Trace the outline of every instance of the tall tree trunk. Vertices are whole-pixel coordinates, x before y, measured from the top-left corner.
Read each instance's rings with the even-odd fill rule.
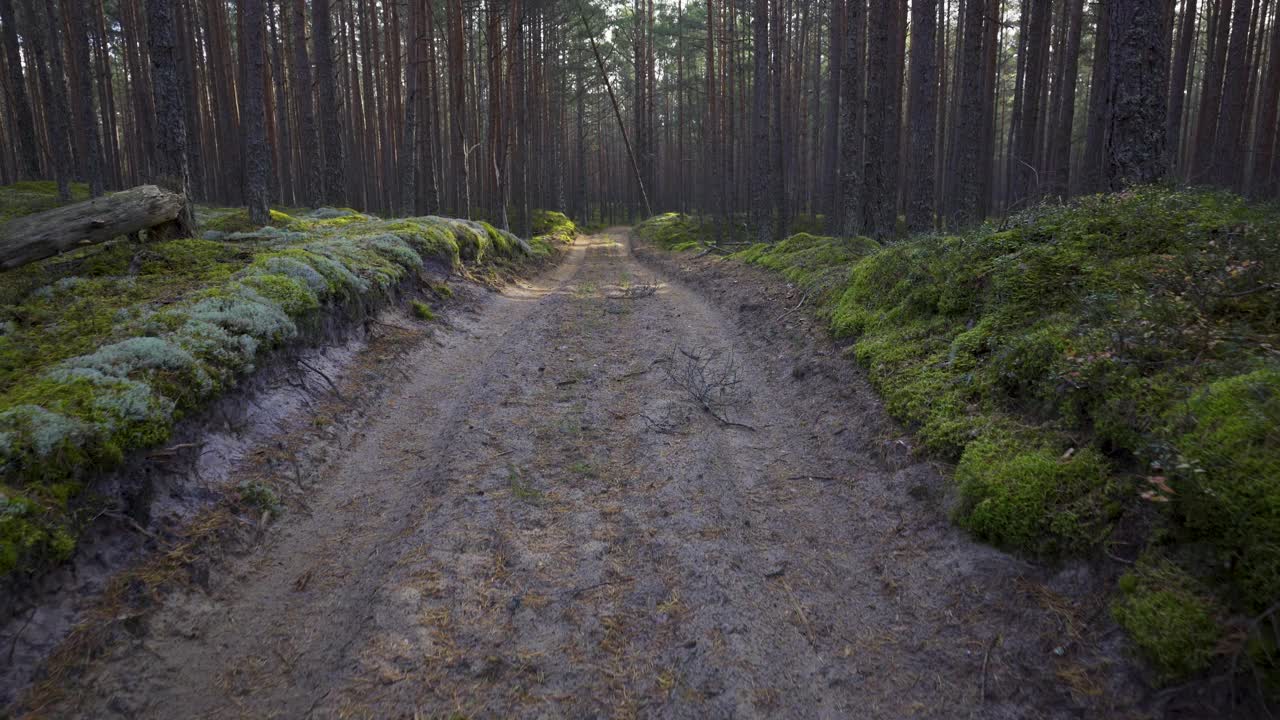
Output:
[[[1192,147],[1192,161],[1190,177],[1191,182],[1205,182],[1212,178],[1216,169],[1214,146],[1217,130],[1229,34],[1232,0],[1218,0],[1214,17],[1209,29],[1209,45],[1206,56],[1195,137]]]
[[[1280,5],[1272,21],[1268,69],[1259,105],[1256,145],[1253,170],[1253,195],[1260,198],[1274,197],[1277,189],[1274,177],[1269,170],[1277,158],[1277,127],[1280,123],[1277,112],[1280,107]]]
[[[1100,0],[1095,35],[1095,49],[1093,61],[1085,150],[1081,168],[1081,192],[1087,193],[1100,192],[1106,188],[1105,146],[1108,112],[1108,90],[1111,82],[1110,53],[1111,40],[1107,4],[1115,0]]]
[[[451,157],[451,168],[454,174],[451,206],[454,213],[470,217],[470,201],[467,159],[467,123],[465,85],[465,51],[461,0],[446,0],[448,40],[448,70],[451,107],[450,118],[451,128],[450,137]]]
[[[58,30],[59,23],[54,0],[22,0],[28,24],[31,29],[30,36],[42,93],[49,106],[46,113],[48,128],[50,152],[52,156],[59,198],[63,200],[71,199],[70,185],[72,169],[71,146],[68,124],[70,113],[65,82],[65,76]]]
[[[870,0],[870,11],[868,15],[867,72],[867,173],[863,204],[864,222],[873,237],[880,238],[891,236],[895,222],[895,211],[897,204],[897,155],[897,112],[896,95],[893,90],[895,62],[893,58],[893,16],[896,0]]]
[[[305,0],[290,0],[292,7],[293,63],[292,67],[295,104],[302,163],[302,200],[314,206],[320,206],[325,200],[325,189],[323,174],[322,148],[316,122],[315,105],[315,87],[307,45]],[[331,65],[327,72],[332,76]],[[328,112],[335,111],[331,107]]]
[[[37,179],[40,174],[40,154],[36,139],[34,119],[23,73],[16,30],[17,20],[11,0],[0,0],[0,27],[6,60],[12,114],[15,121],[14,134],[19,162],[19,175],[25,179]]]
[[[1154,182],[1164,177],[1167,170],[1165,143],[1169,57],[1165,24],[1168,5],[1165,0],[1110,0],[1107,8],[1111,39],[1109,65],[1112,69],[1108,93],[1109,118],[1107,139],[1108,181],[1112,190],[1119,190],[1130,184]]]
[[[845,46],[842,54],[841,143],[840,155],[843,169],[841,201],[842,235],[846,237],[861,235],[865,229],[862,197],[865,192],[863,161],[864,135],[864,78],[865,0],[846,0]]]
[[[244,194],[251,223],[265,226],[270,221],[268,183],[271,165],[265,130],[265,55],[263,41],[265,18],[263,0],[242,0],[240,8],[242,14],[243,42],[247,62],[241,106],[243,130],[246,142],[245,157],[246,165]]]
[[[1225,68],[1225,80],[1217,127],[1214,137],[1213,152],[1215,172],[1211,175],[1217,184],[1239,190],[1243,177],[1242,126],[1246,116],[1246,74],[1248,57],[1247,49],[1253,0],[1238,0],[1235,4]]]
[[[1169,113],[1166,128],[1166,134],[1170,155],[1170,168],[1183,168],[1184,161],[1179,155],[1180,137],[1187,92],[1188,74],[1196,26],[1196,0],[1184,0],[1182,20],[1178,37],[1178,44],[1174,55],[1170,83]]]
[[[914,0],[911,7],[911,49],[909,95],[909,151],[906,217],[908,230],[921,231],[934,228],[936,211],[934,194],[937,73],[936,60],[937,0]]]
[[[840,120],[842,116],[842,59],[845,46],[845,21],[844,0],[831,0],[829,24],[828,63],[829,80],[827,110],[825,122],[824,156],[821,187],[824,194],[823,210],[827,213],[827,226],[833,232],[840,232],[839,211],[841,183],[840,178]]]
[[[1041,96],[1051,10],[1050,0],[1025,0],[1030,4],[1025,79],[1022,98],[1022,114],[1019,123],[1017,145],[1014,152],[1010,199],[1011,205],[1016,207],[1038,197],[1042,190],[1041,169],[1038,165],[1037,153],[1040,122]]]
[[[195,233],[195,223],[189,191],[188,143],[183,96],[181,91],[177,62],[177,30],[174,4],[169,0],[147,0],[148,42],[152,68],[152,90],[157,116],[155,126],[155,183],[162,188],[182,194],[187,198],[177,219],[176,226],[168,229],[174,236],[189,236]]]
[[[312,5],[313,54],[315,59],[320,145],[323,152],[322,193],[324,202],[335,205],[340,204],[344,196],[344,173],[341,130],[339,120],[342,108],[337,98],[336,85],[336,70],[333,60],[332,18],[329,4],[323,0],[314,0]]]
[[[98,78],[99,109],[103,123],[103,136],[104,160],[106,168],[106,185],[110,188],[120,188],[123,184],[122,167],[117,134],[117,123],[109,48],[107,35],[103,0],[93,0],[94,18],[93,28],[95,65]]]
[[[1070,192],[1070,173],[1072,141],[1074,122],[1079,53],[1081,38],[1083,10],[1083,0],[1067,0],[1067,35],[1061,82],[1057,117],[1052,119],[1054,130],[1049,166],[1053,174],[1052,193],[1065,198]]]
[[[787,58],[789,54],[788,36],[785,31],[786,25],[783,18],[782,6],[783,0],[773,0],[771,39],[773,61],[772,70],[773,125],[769,143],[765,145],[757,145],[757,151],[768,147],[771,167],[768,173],[770,200],[768,207],[773,220],[771,224],[774,241],[783,239],[790,214],[786,171],[788,156],[788,143],[796,134],[788,125],[788,106],[784,93]]]
[[[955,225],[980,222],[982,203],[981,193],[983,185],[981,173],[976,170],[987,159],[980,157],[983,125],[982,110],[983,105],[981,76],[979,71],[982,57],[986,0],[967,0],[964,14],[961,61],[957,69],[960,79],[957,91],[961,97],[956,126],[956,164],[952,171],[957,175],[957,189],[952,217]]]
[[[754,165],[751,181],[752,188],[751,219],[752,227],[758,242],[770,242],[773,238],[770,219],[772,204],[769,197],[772,183],[773,160],[769,151],[770,141],[769,106],[769,0],[754,0],[753,22],[753,94],[752,137],[755,148]]]
[[[76,76],[76,90],[80,99],[76,118],[77,134],[84,139],[85,151],[84,166],[92,197],[103,195],[104,189],[102,150],[93,99],[92,65],[90,59],[90,25],[85,0],[73,0],[68,3],[69,15],[69,39],[68,46],[72,51],[73,60],[78,69]]]
[[[284,18],[288,12],[284,6],[288,0],[282,0],[279,15],[273,10],[274,0],[267,0],[268,35],[266,41],[271,48],[270,71],[272,83],[269,87],[268,135],[274,172],[272,176],[273,196],[280,205],[297,205],[292,181],[294,176],[290,151],[293,146],[288,109],[289,105],[282,33],[277,17]]]

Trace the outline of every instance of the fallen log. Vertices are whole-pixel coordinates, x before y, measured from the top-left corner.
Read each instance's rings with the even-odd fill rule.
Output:
[[[120,236],[132,234],[149,229],[152,240],[158,232],[166,237],[173,235],[187,199],[181,194],[170,192],[153,185],[145,185],[93,199],[18,218],[0,226],[0,269],[7,270],[58,254],[83,245],[100,243]]]

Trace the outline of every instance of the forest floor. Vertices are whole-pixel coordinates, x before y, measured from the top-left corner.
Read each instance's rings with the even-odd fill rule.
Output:
[[[1083,565],[1044,570],[972,540],[946,520],[947,484],[935,467],[918,459],[867,383],[801,307],[799,293],[749,267],[682,274],[680,257],[632,247],[625,229],[579,239],[563,263],[531,282],[488,296],[448,318],[449,329],[397,362],[404,382],[374,407],[348,445],[320,470],[305,507],[288,507],[249,552],[223,558],[211,568],[208,586],[173,593],[139,625],[73,678],[40,714],[60,717],[219,717],[690,717],[951,718],[1148,717],[1154,709],[1107,618],[1106,597]],[[357,376],[341,384],[348,399],[362,392]]]

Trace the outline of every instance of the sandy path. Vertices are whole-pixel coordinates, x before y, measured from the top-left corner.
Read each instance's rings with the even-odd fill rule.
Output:
[[[233,577],[210,596],[194,593],[158,611],[144,638],[113,651],[84,678],[78,700],[57,715],[92,717],[692,717],[1070,717],[1105,700],[1053,686],[1059,669],[1047,655],[1062,619],[1041,608],[1023,585],[1027,565],[965,539],[927,498],[938,479],[930,468],[885,452],[892,431],[866,390],[798,370],[687,288],[666,283],[632,257],[622,230],[579,241],[566,263],[531,287],[494,297],[465,331],[412,357],[403,391],[376,413],[358,443],[327,470],[306,513],[287,513],[263,547],[224,570]],[[723,425],[702,411],[668,376],[687,362],[680,350],[732,357],[739,370],[730,419],[755,429]]]

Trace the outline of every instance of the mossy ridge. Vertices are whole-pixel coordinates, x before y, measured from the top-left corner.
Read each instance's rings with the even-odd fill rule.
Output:
[[[838,256],[836,242],[806,235],[739,253],[737,258],[778,271],[801,286],[822,288],[815,305],[836,336],[854,341],[851,353],[864,365],[891,413],[915,429],[928,451],[959,464],[957,522],[996,545],[1041,557],[1089,553],[1127,516],[1164,518],[1151,542],[1175,550],[1178,565],[1212,589],[1201,599],[1226,609],[1208,615],[1258,614],[1280,597],[1280,354],[1280,308],[1274,289],[1280,282],[1280,210],[1219,192],[1143,188],[1031,209],[1001,227],[989,225],[959,236],[918,236],[859,257]],[[646,221],[637,231],[666,248],[683,248],[705,239],[693,219],[670,214]],[[1198,658],[1163,648],[1159,665],[1184,674],[1202,666]],[[1138,644],[1151,644],[1130,627]]]
[[[319,320],[325,308],[338,310],[375,303],[429,261],[458,272],[516,269],[540,258],[515,237],[481,223],[434,217],[383,220],[340,208],[290,214],[273,210],[271,226],[256,229],[240,223],[241,210],[200,208],[200,215],[213,226],[202,237],[139,245],[124,239],[81,249],[0,274],[0,444],[0,577],[31,572],[70,556],[78,527],[78,500],[88,475],[119,464],[130,451],[165,442],[174,423],[251,372],[263,353],[290,340]],[[461,243],[470,249],[464,260]]]
[[[532,228],[533,236],[530,241],[533,256],[547,258],[554,256],[563,246],[571,244],[579,233],[579,228],[570,218],[561,212],[542,210],[534,210],[532,221]]]

